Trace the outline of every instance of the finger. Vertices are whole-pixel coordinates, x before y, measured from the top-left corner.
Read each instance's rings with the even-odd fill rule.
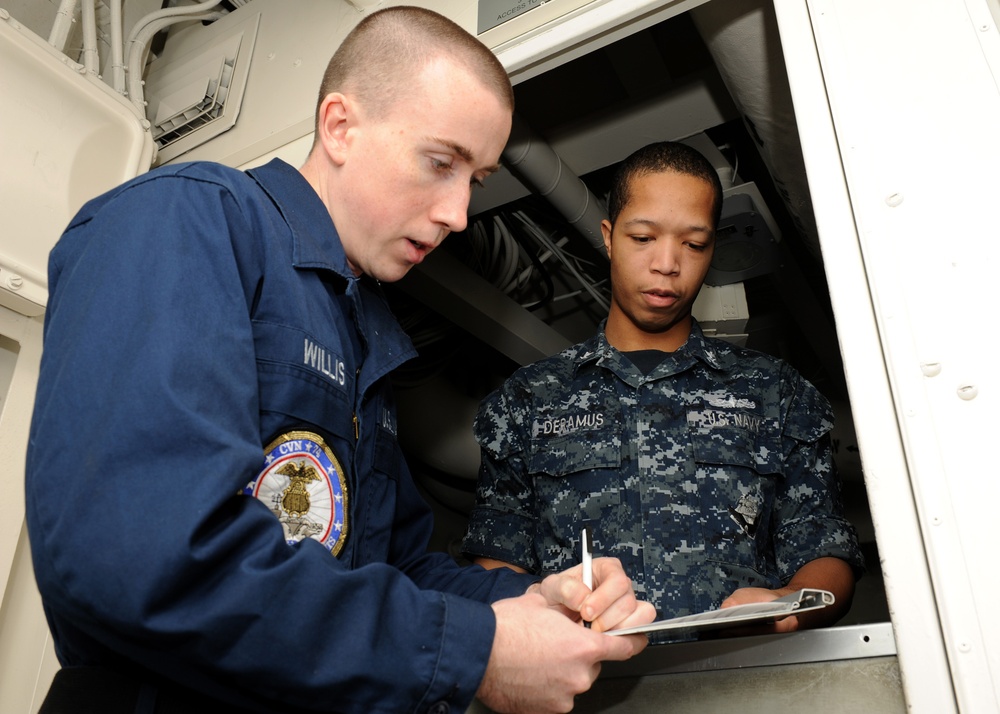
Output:
[[[602,557],[593,559],[593,567],[595,584],[615,587],[620,588],[624,587],[631,590],[631,580],[625,572],[620,562],[617,558],[607,557]]]
[[[579,612],[585,600],[592,592],[583,585],[580,575],[580,568],[577,566],[566,571],[548,576],[541,583],[539,592],[545,599],[549,606],[556,606],[571,610],[574,614]]]
[[[718,632],[725,637],[737,637],[784,633],[798,631],[801,627],[801,620],[796,616],[787,616],[773,622],[765,624],[747,625],[722,629]]]
[[[622,629],[651,623],[656,619],[657,613],[656,609],[651,603],[638,601],[635,610],[627,617],[626,617],[613,626],[614,629]]]
[[[650,603],[638,601],[631,594],[621,598],[608,608],[592,623],[592,627],[595,631],[602,632],[634,626],[647,624],[655,619],[656,615],[655,607]]]
[[[747,587],[736,590],[721,603],[720,607],[725,608],[743,604],[772,601],[784,593],[763,588]]]
[[[635,635],[611,636],[603,636],[605,646],[601,659],[604,661],[624,661],[634,656],[642,651],[649,643],[648,637],[644,634],[633,634]]]
[[[800,619],[796,616],[789,616],[779,620],[774,623],[774,631],[781,633],[797,631],[801,625]]]
[[[580,611],[584,619],[590,621],[600,618],[611,608],[617,608],[618,614],[603,619],[607,628],[631,613],[635,606],[635,598],[631,580],[624,572],[618,560],[613,558],[601,558],[594,561],[596,588],[585,597],[581,604]]]

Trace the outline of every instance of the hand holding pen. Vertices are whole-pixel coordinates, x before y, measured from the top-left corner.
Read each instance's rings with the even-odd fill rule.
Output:
[[[654,619],[656,612],[651,604],[636,600],[631,580],[624,571],[619,560],[612,557],[594,557],[594,543],[592,529],[584,528],[581,540],[581,563],[565,571],[550,575],[529,589],[529,593],[540,593],[551,607],[555,607],[574,620],[582,620],[584,624],[597,632],[646,624]]]

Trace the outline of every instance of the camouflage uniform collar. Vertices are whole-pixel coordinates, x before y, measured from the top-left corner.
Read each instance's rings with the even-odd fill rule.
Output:
[[[709,367],[716,370],[724,370],[734,365],[737,361],[730,344],[722,340],[706,337],[696,319],[692,318],[692,329],[687,341],[677,352],[686,351],[705,363]]]
[[[693,319],[691,332],[685,343],[673,353],[665,353],[664,361],[648,375],[643,375],[627,357],[608,342],[605,333],[606,320],[602,321],[596,334],[576,347],[574,359],[574,375],[593,364],[611,371],[624,381],[634,386],[671,376],[689,369],[699,361],[714,370],[725,370],[737,361],[729,343],[706,337],[697,321]]]

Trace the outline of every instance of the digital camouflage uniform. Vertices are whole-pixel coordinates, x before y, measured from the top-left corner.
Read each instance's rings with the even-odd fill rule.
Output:
[[[829,402],[784,361],[705,336],[696,323],[686,344],[645,375],[607,341],[602,327],[596,336],[553,357],[521,369],[482,403],[474,428],[483,455],[477,499],[464,544],[465,553],[515,564],[537,573],[551,573],[579,563],[582,527],[592,528],[595,556],[617,556],[635,583],[637,596],[656,605],[662,618],[717,608],[725,597],[741,586],[781,588],[805,562],[827,555],[845,559],[860,574],[862,561],[853,527],[843,517],[839,483],[833,466],[829,433],[833,423]]]

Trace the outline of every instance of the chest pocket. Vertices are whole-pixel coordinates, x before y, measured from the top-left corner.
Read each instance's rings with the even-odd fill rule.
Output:
[[[781,472],[780,442],[777,427],[773,421],[757,415],[736,411],[725,411],[713,409],[689,409],[687,418],[695,462],[699,463],[748,468],[761,475],[777,474]]]
[[[727,581],[719,586],[725,591],[745,586],[777,586],[771,534],[771,517],[777,492],[783,479],[780,439],[776,425],[762,417],[737,410],[689,409],[688,423],[698,488],[696,508],[701,516],[698,520],[699,536],[708,560],[718,564]]]
[[[403,469],[403,457],[395,437],[386,429],[380,425],[375,427],[372,451],[372,468],[365,480],[363,495],[359,495],[357,517],[359,528],[363,528],[364,536],[356,543],[363,551],[362,563],[386,562],[389,555],[394,517],[396,512],[398,488],[397,478]]]
[[[255,321],[253,325],[260,392],[260,409],[267,423],[261,425],[265,434],[282,430],[285,425],[298,426],[308,423],[345,440],[353,441],[353,408],[351,396],[354,390],[354,375],[345,363],[342,355],[335,345],[323,343],[300,329],[274,323]],[[346,455],[338,454],[343,459]]]
[[[580,535],[584,525],[590,526],[594,534],[596,551],[605,553],[617,542],[618,526],[623,518],[622,479],[623,450],[620,431],[608,428],[565,435],[533,439],[526,457],[527,467],[532,479],[540,518],[536,551],[543,570],[553,571],[578,563]]]

